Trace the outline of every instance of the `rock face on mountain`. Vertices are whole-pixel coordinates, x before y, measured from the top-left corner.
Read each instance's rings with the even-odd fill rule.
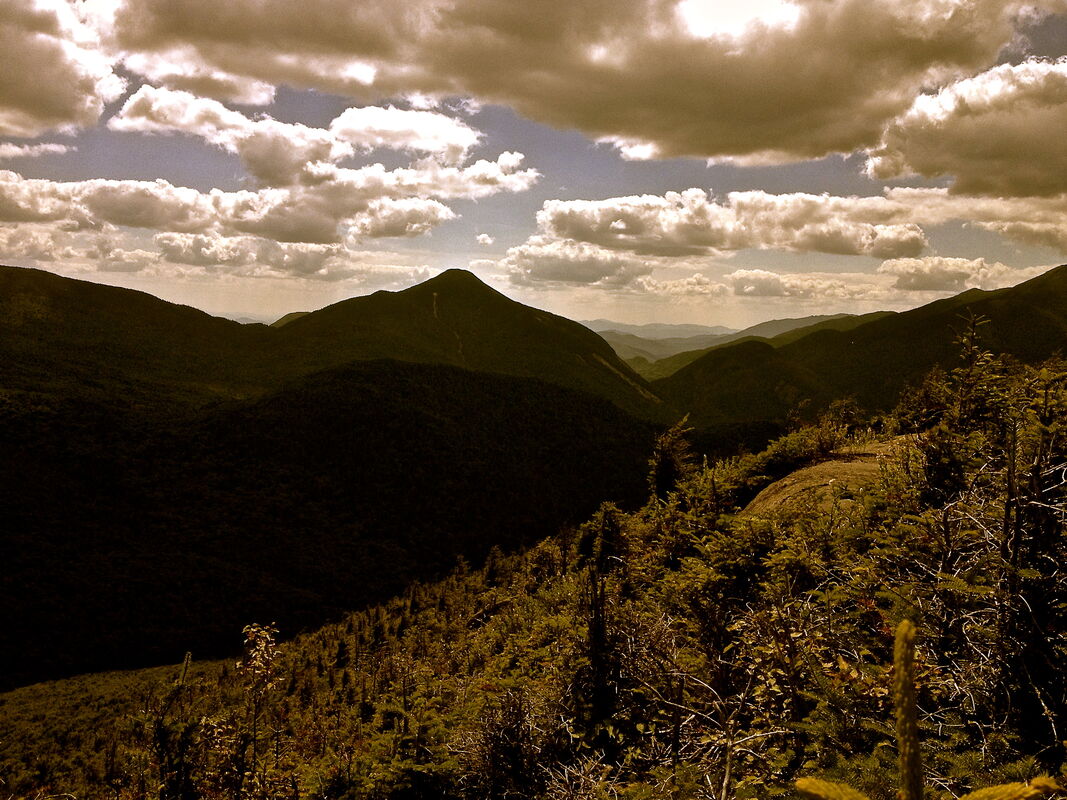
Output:
[[[764,488],[739,514],[742,519],[762,519],[787,517],[815,513],[820,514],[847,513],[857,503],[861,503],[863,495],[881,483],[893,460],[902,458],[911,444],[911,437],[900,437],[890,441],[850,446],[834,452],[827,460],[798,470]]]

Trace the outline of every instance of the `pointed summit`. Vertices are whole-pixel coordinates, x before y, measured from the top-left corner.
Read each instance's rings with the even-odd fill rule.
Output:
[[[599,336],[573,321],[513,301],[466,270],[451,269],[427,281],[400,292],[382,292],[346,300],[290,322],[278,331],[291,350],[310,360],[311,368],[323,368],[351,361],[384,358],[420,362],[450,364],[473,370],[534,378],[608,399],[627,411],[644,417],[657,416],[660,403],[643,379],[633,372]]]

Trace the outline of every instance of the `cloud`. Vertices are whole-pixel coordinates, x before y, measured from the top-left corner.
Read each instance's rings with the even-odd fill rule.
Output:
[[[53,222],[0,226],[0,257],[10,263],[61,265],[63,270],[82,273],[101,272],[121,272],[168,278],[181,277],[294,278],[321,281],[349,281],[368,287],[406,286],[431,274],[427,267],[414,262],[411,254],[369,250],[352,240],[339,244],[285,243],[250,235],[225,235],[214,231],[203,233],[160,232],[153,235],[105,225],[99,230],[65,230]]]
[[[523,244],[509,249],[505,257],[496,266],[503,267],[515,284],[527,284],[549,282],[575,285],[624,286],[636,278],[651,273],[652,267],[647,261],[624,254],[613,252],[592,244],[533,237]]]
[[[429,234],[432,229],[443,222],[455,219],[456,215],[451,209],[438,201],[421,198],[407,198],[399,199],[383,198],[371,202],[365,214],[360,217],[352,227],[351,232],[360,237],[410,237]]]
[[[0,170],[0,222],[60,222],[72,228],[95,228],[112,225],[166,232],[250,234],[285,242],[339,243],[348,235],[363,237],[417,236],[456,216],[440,199],[481,198],[503,191],[524,191],[539,178],[536,170],[522,168],[522,154],[504,153],[496,161],[480,160],[463,167],[443,165],[427,159],[408,167],[387,171],[380,163],[352,170],[321,162],[307,165],[302,172],[303,183],[231,192],[216,190],[206,192],[175,186],[166,181],[94,180],[65,182],[25,178],[15,172]],[[206,125],[225,130],[213,116]]]
[[[108,124],[111,129],[153,134],[183,133],[196,136],[238,155],[252,174],[265,185],[285,185],[302,181],[309,165],[334,163],[358,150],[365,152],[381,148],[407,151],[432,156],[449,165],[461,164],[482,135],[461,121],[436,112],[372,107],[346,109],[325,129],[278,121],[266,116],[251,119],[216,100],[196,96],[188,92],[154,87],[146,84],[131,96]]]
[[[494,238],[488,234],[481,233],[476,236],[476,240],[479,245],[486,246],[491,246],[494,242]]]
[[[592,243],[608,248],[629,250],[636,253],[670,256],[750,249],[771,249],[880,257],[918,255],[928,244],[922,230],[912,222],[888,224],[869,220],[885,215],[883,198],[845,198],[805,194],[772,195],[759,191],[729,193],[726,203],[715,202],[703,189],[691,189],[678,193],[612,198],[600,201],[547,201],[536,218],[543,235]]]
[[[725,284],[707,277],[700,272],[684,278],[668,280],[658,280],[649,276],[638,277],[632,281],[632,285],[635,290],[645,293],[670,297],[716,297],[726,295],[729,291],[729,287]]]
[[[1015,196],[1051,196],[1067,191],[1067,58],[1055,62],[1031,61],[1016,65],[1005,64],[942,89],[936,94],[919,95],[908,110],[888,126],[878,147],[870,151],[866,169],[873,178],[886,179],[916,174],[928,177],[953,176],[952,191],[959,194]]]
[[[9,225],[0,227],[0,253],[6,259],[22,261],[27,260],[35,262],[53,262],[59,259],[73,255],[70,249],[63,247],[59,240],[59,231],[33,225]]]
[[[990,289],[1011,286],[1045,271],[1047,267],[1021,270],[1012,268],[1000,262],[989,263],[984,259],[970,259],[931,256],[917,259],[897,259],[885,261],[879,268],[878,273],[895,277],[894,288],[906,291],[958,292],[972,288]]]
[[[884,208],[892,220],[922,220],[924,224],[932,226],[955,221],[961,221],[1026,244],[1044,246],[1067,253],[1067,193],[1048,197],[997,197],[956,195],[944,189],[898,187],[886,190]]]
[[[841,299],[862,297],[871,293],[871,285],[850,283],[837,277],[830,277],[820,274],[782,274],[761,269],[742,269],[733,272],[725,276],[735,295],[749,297],[773,297],[832,298]]]
[[[351,278],[371,262],[365,260],[377,254],[363,252],[338,244],[282,243],[256,236],[224,236],[217,234],[182,234],[160,233],[153,238],[162,259],[171,263],[184,264],[232,274],[255,277],[273,275],[334,280]]]
[[[102,53],[98,37],[78,14],[80,6],[61,0],[6,0],[0,7],[0,51],[3,55],[3,67],[0,71],[0,136],[34,137],[51,130],[68,131],[94,123],[102,113],[105,103],[118,97],[124,88],[124,82],[113,72],[111,59]]]
[[[195,49],[188,47],[175,48],[164,54],[148,53],[127,54],[123,64],[133,72],[145,78],[150,84],[189,92],[195,95],[233,102],[241,105],[264,106],[273,102],[276,94],[275,86],[270,83],[225,72],[198,60]]]
[[[119,245],[119,238],[107,235],[97,236],[92,246],[83,254],[93,260],[98,271],[105,272],[135,273],[143,270],[151,264],[159,260],[159,254],[154,252],[140,249],[125,249]]]
[[[405,110],[392,107],[367,106],[360,108],[348,108],[330,123],[330,131],[338,138],[366,151],[382,148],[413,151],[436,156],[446,163],[457,164],[465,161],[470,150],[482,139],[482,134],[460,121],[429,110]]]
[[[1063,1],[943,0],[800,0],[782,5],[789,14],[737,11],[726,28],[696,0],[637,0],[625,4],[561,0],[519,5],[510,0],[416,0],[401,4],[310,0],[297,4],[276,0],[122,0],[116,15],[114,47],[123,54],[127,67],[172,82],[213,75],[216,90],[240,80],[318,89],[364,99],[417,95],[432,97],[467,95],[512,107],[530,119],[616,143],[626,158],[694,156],[762,163],[807,159],[876,145],[885,124],[905,111],[919,90],[990,67],[1016,34],[1017,20],[1030,8],[1061,10]]]
[[[21,145],[6,143],[0,143],[0,160],[23,158],[35,158],[47,155],[55,155],[72,152],[77,149],[72,146],[54,143],[44,143],[33,145]]]

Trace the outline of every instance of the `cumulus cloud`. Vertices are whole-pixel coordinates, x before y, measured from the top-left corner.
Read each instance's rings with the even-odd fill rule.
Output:
[[[577,285],[622,286],[641,276],[650,274],[653,268],[647,261],[628,255],[610,251],[593,244],[563,240],[553,240],[540,237],[533,237],[523,244],[509,249],[505,257],[498,265],[505,269],[514,283],[525,284],[549,282]]]
[[[939,225],[955,221],[961,221],[1026,244],[1046,246],[1067,254],[1067,194],[1045,197],[999,197],[956,195],[945,189],[897,187],[886,191],[883,206],[890,218],[896,220],[921,220],[928,225]]]
[[[493,237],[488,234],[481,233],[476,236],[476,240],[478,244],[484,246],[488,246],[493,245],[494,241]]]
[[[937,93],[918,96],[908,110],[888,126],[878,147],[870,151],[866,169],[873,178],[885,179],[917,174],[929,177],[953,176],[952,191],[961,194],[1021,196],[1050,196],[1067,191],[1067,58],[1055,62],[1031,61],[1016,65],[1005,64],[944,88]]]
[[[864,284],[851,284],[836,276],[831,277],[821,274],[782,274],[761,269],[741,269],[728,274],[725,278],[735,295],[750,297],[789,297],[812,298],[833,298],[842,299],[859,297],[870,294],[871,286]]]
[[[162,258],[171,263],[184,264],[237,275],[254,276],[273,275],[334,280],[350,278],[363,271],[373,262],[367,259],[382,255],[352,249],[339,244],[284,243],[253,236],[225,236],[217,234],[184,234],[162,233],[153,237]]]
[[[360,217],[352,227],[351,232],[359,237],[411,237],[427,234],[435,227],[443,222],[457,218],[455,214],[450,208],[437,201],[423,198],[405,198],[399,199],[383,198],[370,203],[365,214]]]
[[[759,191],[729,193],[726,203],[715,202],[704,190],[690,189],[683,192],[606,199],[601,201],[547,201],[536,218],[544,235],[598,244],[603,247],[664,256],[709,253],[753,248],[885,257],[918,255],[928,244],[922,230],[913,222],[893,223],[874,221],[885,215],[883,198],[846,198],[805,194],[773,195]]]
[[[74,151],[76,147],[54,143],[44,143],[33,145],[20,145],[8,143],[0,143],[0,160],[23,158],[35,158],[47,155],[56,155]]]
[[[482,135],[461,121],[436,112],[372,107],[346,109],[325,129],[278,121],[266,116],[251,119],[213,99],[196,96],[188,92],[155,87],[146,84],[130,97],[108,124],[111,129],[156,134],[184,133],[196,136],[239,155],[251,173],[266,185],[284,185],[301,181],[311,165],[334,163],[358,150],[366,152],[380,148],[409,151],[432,156],[448,165],[461,164]]]
[[[503,191],[523,191],[537,181],[537,170],[521,169],[522,155],[504,152],[496,161],[480,160],[464,167],[447,166],[431,161],[416,162],[413,166],[389,171],[379,164],[357,169],[346,169],[330,164],[307,170],[306,183],[231,192],[216,190],[205,192],[173,185],[167,181],[93,180],[64,182],[25,178],[13,171],[0,171],[0,222],[61,222],[68,227],[97,228],[107,224],[165,232],[251,234],[283,242],[338,243],[350,234],[360,237],[416,236],[457,215],[438,199],[481,198]]]
[[[61,244],[58,231],[41,226],[29,225],[0,225],[0,253],[6,259],[21,261],[28,260],[34,262],[53,262],[59,259],[72,256],[74,252]]]
[[[413,151],[435,155],[447,163],[460,163],[466,159],[470,149],[478,143],[482,135],[459,120],[428,110],[406,110],[393,107],[368,106],[347,109],[330,123],[330,131],[339,139],[367,151],[382,148]]]
[[[105,103],[118,97],[124,88],[124,82],[113,72],[111,60],[100,48],[99,36],[78,14],[80,6],[61,0],[6,0],[0,7],[0,51],[3,55],[3,67],[0,71],[0,135],[26,137],[36,136],[50,130],[68,131],[94,123],[102,112]]]
[[[276,94],[275,86],[268,82],[229,73],[199,61],[195,49],[188,47],[176,47],[164,54],[150,53],[127,54],[123,64],[133,72],[145,78],[151,84],[189,92],[196,95],[227,101],[243,105],[264,106],[273,102]]]
[[[276,0],[122,0],[115,16],[114,47],[123,53],[128,67],[176,84],[197,64],[223,88],[227,79],[314,88],[359,98],[466,95],[511,106],[528,118],[615,142],[627,158],[701,156],[763,163],[810,158],[876,145],[885,123],[905,111],[918,90],[989,67],[1014,36],[1017,19],[1029,9],[1062,9],[1063,0],[851,0],[778,2],[789,14],[769,14],[748,3],[724,29],[706,0],[639,0],[625,4],[560,0],[518,5],[510,0],[416,0],[401,4],[354,4],[337,0],[310,0],[297,4]]]
[[[917,259],[896,259],[884,261],[877,272],[895,277],[893,288],[909,291],[959,292],[971,288],[990,289],[1013,285],[1043,272],[1046,268],[1021,270],[1012,268],[1000,262],[989,263],[984,259],[971,259],[931,256]]]
[[[688,277],[668,280],[659,280],[649,276],[639,277],[632,281],[633,288],[645,293],[670,297],[717,297],[729,293],[729,286],[720,282],[707,277],[701,273],[696,273]]]

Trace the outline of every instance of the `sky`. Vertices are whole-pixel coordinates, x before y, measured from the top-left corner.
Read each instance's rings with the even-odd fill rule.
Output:
[[[516,300],[574,318],[742,326],[773,318],[914,307],[967,289],[1015,285],[1067,260],[1067,0],[537,0],[4,0],[0,5],[0,262],[141,290],[213,313],[267,320],[382,289],[401,290],[449,268],[465,268]]]

